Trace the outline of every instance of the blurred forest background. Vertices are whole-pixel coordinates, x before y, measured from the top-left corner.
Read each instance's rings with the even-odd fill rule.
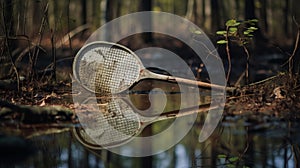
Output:
[[[120,16],[139,11],[146,11],[150,10],[167,12],[182,16],[188,19],[197,25],[207,33],[214,43],[216,42],[216,31],[224,29],[225,23],[228,19],[244,20],[258,18],[258,30],[255,34],[255,41],[254,46],[257,51],[266,52],[268,48],[274,48],[279,51],[292,51],[296,39],[297,27],[294,20],[300,20],[300,11],[298,8],[300,5],[300,1],[294,0],[184,0],[130,0],[126,1],[118,0],[92,0],[88,1],[82,0],[1,0],[0,29],[0,56],[1,68],[0,79],[10,76],[25,76],[32,81],[41,73],[44,75],[48,72],[44,70],[56,71],[56,65],[69,59],[68,67],[70,67],[72,59],[78,50],[84,43],[91,33],[102,25],[111,20]],[[27,62],[25,67],[20,68],[22,62]],[[40,72],[39,65],[43,65],[42,72]]]

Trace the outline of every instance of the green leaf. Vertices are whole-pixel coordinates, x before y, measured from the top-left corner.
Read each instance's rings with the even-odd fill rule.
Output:
[[[250,19],[252,20],[248,20],[251,22],[258,22],[258,19]]]
[[[238,22],[236,22],[233,26],[237,27],[238,26],[242,23]]]
[[[246,36],[251,37],[254,35],[251,33],[255,32],[252,30],[247,30],[242,33]]]
[[[226,44],[228,42],[225,40],[221,40],[217,41],[217,44]]]
[[[259,21],[256,19],[252,19],[247,21],[246,22],[246,23],[250,23],[250,25],[257,25],[255,24]]]
[[[217,156],[220,160],[220,158],[224,158],[228,157],[224,154],[220,154]]]
[[[249,29],[245,30],[250,33],[253,33],[255,31],[250,29]]]
[[[257,28],[252,26],[247,29],[249,30],[253,30],[254,31],[259,29]]]
[[[227,164],[226,167],[229,168],[236,168],[236,165],[231,164]]]
[[[230,162],[235,162],[239,160],[239,157],[232,157],[230,158],[229,159]]]
[[[237,23],[235,19],[231,19],[226,22],[226,26],[229,27],[233,26]]]
[[[229,29],[230,33],[234,33],[237,32],[238,29],[236,27],[232,27],[230,28]]]
[[[217,31],[216,34],[219,35],[224,35],[228,32],[224,31]]]
[[[244,31],[243,34],[246,35],[250,34],[250,32],[248,31]]]

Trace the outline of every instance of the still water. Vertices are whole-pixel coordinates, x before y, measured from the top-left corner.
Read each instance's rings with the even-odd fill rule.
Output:
[[[139,167],[187,168],[190,167],[289,167],[299,167],[299,153],[300,135],[298,131],[300,127],[298,123],[276,119],[267,118],[265,122],[249,122],[245,116],[224,116],[222,120],[211,136],[205,141],[201,143],[198,140],[199,134],[202,128],[206,113],[201,113],[197,115],[196,122],[192,123],[186,122],[186,124],[192,124],[192,128],[181,141],[169,149],[155,155],[146,157],[128,157],[116,154],[105,149],[99,150],[91,149],[79,142],[73,131],[74,127],[68,129],[60,132],[47,134],[39,134],[35,136],[31,136],[25,140],[21,137],[15,137],[0,135],[0,141],[9,139],[9,143],[0,143],[0,167],[18,167],[23,168],[34,167],[59,167],[63,168],[72,167],[100,168]],[[171,111],[178,108],[178,103],[181,99],[180,95],[185,93],[179,93],[176,87],[165,84],[161,88],[168,91],[167,98],[168,102],[164,111]],[[155,134],[160,132],[170,126],[174,119],[159,121],[152,124],[145,128],[141,136],[146,135],[150,133]],[[140,109],[149,108],[149,98],[143,93],[138,93],[139,86],[135,86],[135,94],[131,97],[131,101]],[[204,104],[210,101],[205,92],[201,92],[201,96],[200,103]],[[149,91],[153,87],[158,87],[159,82],[154,83],[143,83],[142,86],[149,86]],[[123,150],[128,153],[133,150],[125,144]],[[173,138],[171,134],[170,137],[158,140],[164,142]],[[186,94],[191,96],[192,91]],[[161,93],[153,93],[152,94],[158,95]],[[266,116],[257,116],[260,117],[268,117]]]
[[[297,130],[299,130],[299,125],[292,123],[288,125],[282,123],[275,127],[265,130],[249,131],[249,127],[230,124],[224,124],[219,126],[211,137],[203,143],[199,143],[197,140],[200,129],[200,123],[196,123],[193,128],[177,145],[166,151],[150,157],[125,157],[110,152],[106,150],[92,150],[85,147],[76,140],[70,131],[59,133],[34,137],[26,141],[27,147],[22,147],[15,146],[8,150],[14,150],[16,154],[1,159],[1,167],[63,167],[89,167],[93,168],[118,167],[176,167],[180,168],[191,167],[227,167],[240,167],[244,166],[253,167],[296,167],[299,158],[299,143],[300,135]],[[2,147],[1,154],[9,151],[4,152]]]

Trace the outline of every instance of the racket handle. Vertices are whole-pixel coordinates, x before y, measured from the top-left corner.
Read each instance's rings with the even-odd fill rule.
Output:
[[[177,77],[165,75],[157,74],[152,72],[145,69],[141,72],[140,80],[141,79],[143,79],[148,78],[161,80],[176,83],[176,82],[179,83],[190,85],[196,85],[200,87],[207,88],[211,88],[219,90],[224,90],[228,92],[234,92],[235,90],[235,88],[233,87],[228,87],[220,85],[214,84],[209,83],[200,81],[193,80]]]
[[[204,104],[199,106],[193,107],[177,110],[167,112],[163,113],[157,118],[156,117],[155,121],[160,121],[164,120],[169,119],[180,117],[191,115],[197,113],[202,113],[207,112],[211,109],[217,108],[215,107],[210,107],[210,104]]]

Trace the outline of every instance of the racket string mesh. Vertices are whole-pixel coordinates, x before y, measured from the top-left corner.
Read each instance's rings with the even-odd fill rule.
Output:
[[[85,129],[86,134],[89,136],[92,141],[99,145],[104,147],[106,146],[110,146],[121,143],[136,135],[140,128],[140,124],[138,116],[134,113],[132,109],[128,104],[121,100],[115,100],[110,102],[104,107],[96,107],[95,114],[93,114],[94,118],[93,123],[87,123]]]
[[[117,93],[127,89],[138,79],[140,68],[140,64],[136,57],[126,50],[117,46],[107,46],[103,45],[90,49],[86,52],[83,52],[79,65],[79,78],[81,84],[85,86],[89,89],[97,93],[109,94]]]
[[[93,43],[83,48],[77,55],[75,59],[75,76],[80,83],[88,90],[104,96],[111,96],[111,94],[118,93],[127,89],[137,81],[142,67],[141,63],[136,56],[125,48],[115,45],[103,43]],[[91,141],[96,143],[101,146],[110,146],[121,143],[136,135],[140,128],[140,121],[138,116],[128,104],[120,99],[112,99],[109,98],[101,103],[101,107],[97,105],[88,113],[92,113],[93,118],[85,123],[84,129],[86,134],[90,137]],[[92,102],[94,105],[100,102]],[[81,121],[83,117],[88,118],[82,114]]]

